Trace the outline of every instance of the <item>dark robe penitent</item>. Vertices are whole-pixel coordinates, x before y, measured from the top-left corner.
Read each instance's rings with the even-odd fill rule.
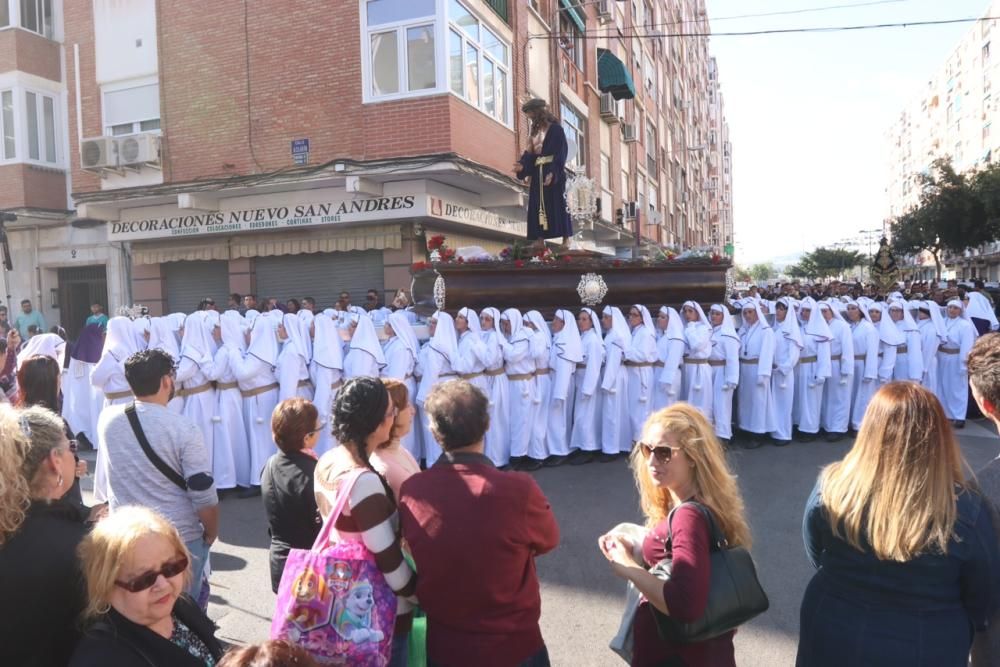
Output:
[[[558,123],[553,122],[548,126],[540,155],[525,150],[519,162],[520,166],[518,177],[529,181],[529,196],[527,218],[527,238],[532,240],[554,238],[569,237],[573,235],[571,218],[567,210],[565,199],[566,174],[565,165],[568,153],[568,145],[564,131]],[[552,183],[543,187],[543,179],[550,174],[554,175]]]

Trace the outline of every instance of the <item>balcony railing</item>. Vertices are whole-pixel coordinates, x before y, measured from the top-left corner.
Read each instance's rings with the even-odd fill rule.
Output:
[[[508,0],[485,0],[485,3],[505,21],[509,23],[508,6]]]

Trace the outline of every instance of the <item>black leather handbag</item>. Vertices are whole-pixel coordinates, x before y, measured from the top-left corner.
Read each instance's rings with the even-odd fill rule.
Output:
[[[649,605],[655,618],[660,638],[673,643],[690,643],[703,641],[725,634],[766,611],[769,607],[769,600],[759,581],[753,560],[748,550],[742,547],[730,547],[708,508],[694,501],[687,501],[673,509],[668,517],[668,529],[667,544],[672,542],[672,515],[682,506],[688,504],[695,506],[705,517],[709,525],[711,538],[710,553],[710,582],[707,607],[702,617],[691,623],[682,623]],[[650,571],[655,576],[665,581],[671,579],[671,559],[666,559],[656,564]]]

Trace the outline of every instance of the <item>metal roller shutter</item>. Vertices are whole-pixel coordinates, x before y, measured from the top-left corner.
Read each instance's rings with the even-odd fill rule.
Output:
[[[167,262],[162,265],[166,282],[167,302],[169,312],[179,312],[190,313],[196,310],[200,301],[208,297],[214,299],[219,310],[224,310],[229,291],[229,274],[227,261],[181,261],[179,262]]]
[[[362,305],[367,289],[377,289],[382,293],[384,280],[382,250],[377,250],[271,256],[255,258],[258,298],[276,297],[283,302],[290,298],[314,297],[320,309],[332,307],[341,291],[349,291],[353,305]]]

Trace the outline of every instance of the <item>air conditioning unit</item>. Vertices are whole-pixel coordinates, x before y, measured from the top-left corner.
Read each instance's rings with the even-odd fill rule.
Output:
[[[612,9],[613,7],[612,0],[599,0],[597,4],[598,6],[598,19],[601,24],[605,24],[611,21],[612,17]]]
[[[623,140],[627,143],[632,143],[637,142],[638,139],[635,124],[631,123],[623,123],[622,128]]]
[[[118,157],[116,140],[112,137],[95,137],[82,140],[80,146],[81,169],[88,170],[114,169],[118,167]]]
[[[133,135],[122,136],[117,139],[118,147],[119,163],[123,166],[136,166],[160,163],[160,135],[152,133],[142,133]]]
[[[602,118],[611,124],[616,124],[620,121],[618,114],[617,102],[610,93],[603,93],[600,97],[600,114]]]

